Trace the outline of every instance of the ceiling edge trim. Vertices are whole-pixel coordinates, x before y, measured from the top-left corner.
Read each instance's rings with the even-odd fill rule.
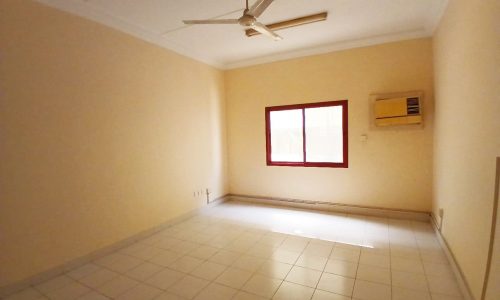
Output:
[[[208,58],[198,51],[189,49],[179,44],[165,38],[161,37],[161,33],[156,34],[139,26],[125,21],[115,16],[107,14],[82,3],[76,1],[60,0],[34,0],[37,2],[62,11],[79,16],[133,36],[141,40],[146,41],[155,45],[174,52],[180,55],[184,56],[220,69],[224,68],[224,65],[217,61]]]
[[[421,29],[419,30],[386,35],[363,39],[340,42],[324,46],[310,48],[293,51],[251,59],[239,62],[226,64],[223,68],[227,70],[251,66],[296,58],[322,54],[332,52],[381,44],[399,41],[428,37],[433,36],[429,31]]]
[[[427,22],[427,30],[433,35],[439,26],[439,25],[444,14],[448,6],[449,2],[449,0],[444,0],[441,4],[430,16]]]

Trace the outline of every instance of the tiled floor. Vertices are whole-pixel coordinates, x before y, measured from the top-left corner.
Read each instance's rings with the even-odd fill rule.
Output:
[[[107,256],[38,285],[29,288],[6,299],[81,299],[88,300],[111,299],[212,299],[216,300],[233,299],[311,299],[316,300],[339,299],[381,300],[385,299],[404,300],[429,299],[435,300],[462,299],[460,292],[450,267],[429,223],[351,215],[313,212],[257,205],[230,202],[209,209],[190,219],[171,227]]]

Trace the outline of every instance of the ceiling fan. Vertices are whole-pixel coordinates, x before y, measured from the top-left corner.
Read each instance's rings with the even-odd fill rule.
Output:
[[[218,19],[196,20],[183,20],[184,24],[238,24],[246,28],[246,32],[247,36],[252,36],[260,33],[261,34],[268,36],[275,40],[279,40],[283,39],[271,29],[281,29],[305,24],[313,22],[325,20],[327,14],[323,13],[299,18],[276,23],[267,26],[257,21],[257,19],[267,8],[274,0],[257,0],[250,9],[248,5],[248,0],[246,0],[246,7],[242,16],[238,19]]]

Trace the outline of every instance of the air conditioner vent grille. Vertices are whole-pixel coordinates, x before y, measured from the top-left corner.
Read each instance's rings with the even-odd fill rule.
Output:
[[[416,115],[420,114],[420,111],[419,106],[420,108],[419,102],[419,98],[415,97],[411,98],[407,98],[407,114],[410,115]]]

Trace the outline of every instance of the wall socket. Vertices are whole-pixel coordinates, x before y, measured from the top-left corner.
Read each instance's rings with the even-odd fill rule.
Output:
[[[196,198],[201,197],[206,198],[208,193],[209,195],[210,193],[210,189],[208,188],[201,188],[193,191],[193,197]]]

